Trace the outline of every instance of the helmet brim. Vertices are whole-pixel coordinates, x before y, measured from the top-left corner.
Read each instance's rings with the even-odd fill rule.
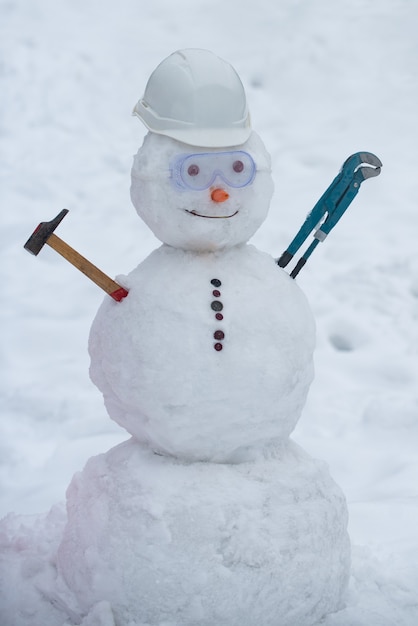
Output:
[[[145,126],[152,132],[169,137],[191,146],[209,148],[239,146],[245,143],[249,138],[252,132],[249,113],[246,118],[237,124],[222,128],[211,127],[207,128],[197,127],[195,125],[177,121],[159,118],[149,107],[145,105],[144,101],[140,100],[135,107],[132,114],[140,119]]]
[[[180,142],[194,147],[211,148],[215,148],[219,147],[223,148],[243,145],[249,139],[251,132],[251,128],[241,129],[204,129],[182,130],[178,129],[172,130],[157,131],[154,129],[148,129],[158,134],[167,136]]]

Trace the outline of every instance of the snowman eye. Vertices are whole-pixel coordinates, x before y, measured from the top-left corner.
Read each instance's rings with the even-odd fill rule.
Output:
[[[187,172],[188,172],[189,175],[193,177],[198,175],[200,170],[197,164],[191,164],[188,168]]]
[[[240,160],[238,160],[234,162],[232,167],[233,167],[234,172],[239,173],[241,173],[244,169],[244,163]]]

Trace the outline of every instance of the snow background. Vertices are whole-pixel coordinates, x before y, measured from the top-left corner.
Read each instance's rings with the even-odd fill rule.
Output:
[[[413,160],[417,137],[418,6],[408,0],[259,0],[255,2],[192,0],[142,2],[138,0],[0,0],[0,197],[3,240],[0,261],[2,291],[1,318],[0,513],[41,513],[63,499],[72,474],[83,466],[88,458],[126,439],[128,435],[107,417],[101,395],[88,378],[87,336],[103,293],[47,246],[35,260],[22,246],[37,224],[53,218],[63,207],[71,210],[56,233],[111,276],[129,272],[159,244],[134,211],[129,198],[130,166],[146,130],[130,113],[155,66],[172,51],[186,47],[207,47],[234,65],[246,88],[254,126],[272,155],[276,189],[269,217],[252,241],[261,249],[279,257],[348,155],[359,150],[373,151],[385,164],[380,177],[365,182],[353,204],[325,243],[320,245],[297,279],[310,301],[317,323],[316,376],[294,439],[311,454],[328,462],[333,476],[347,495],[353,551],[353,574],[346,611],[325,621],[331,626],[413,626],[418,620],[418,255],[416,246],[418,181]]]

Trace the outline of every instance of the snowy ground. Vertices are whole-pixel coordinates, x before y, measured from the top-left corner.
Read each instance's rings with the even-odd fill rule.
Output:
[[[348,155],[361,149],[376,153],[385,164],[380,177],[366,182],[341,223],[314,255],[297,280],[310,300],[317,322],[316,378],[294,439],[314,456],[325,459],[348,498],[353,556],[353,576],[346,610],[325,620],[327,626],[411,626],[418,623],[418,259],[416,248],[418,179],[415,170],[418,40],[418,6],[409,0],[321,0],[197,1],[73,0],[0,0],[0,193],[3,240],[0,253],[2,353],[0,444],[1,512],[38,513],[63,500],[71,476],[91,456],[125,439],[127,435],[107,418],[100,394],[88,379],[87,335],[102,296],[101,291],[48,248],[35,260],[21,247],[38,222],[51,219],[64,207],[71,210],[57,233],[109,274],[127,273],[159,244],[129,206],[129,174],[132,157],[142,141],[145,129],[130,114],[153,68],[172,51],[185,47],[207,47],[234,64],[246,87],[254,126],[272,154],[276,189],[270,217],[252,242],[278,257]]]

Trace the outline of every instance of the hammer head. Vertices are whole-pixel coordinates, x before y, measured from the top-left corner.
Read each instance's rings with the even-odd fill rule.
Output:
[[[68,209],[63,209],[54,219],[48,222],[40,223],[23,247],[32,254],[37,255],[45,244],[50,236],[68,212]]]

